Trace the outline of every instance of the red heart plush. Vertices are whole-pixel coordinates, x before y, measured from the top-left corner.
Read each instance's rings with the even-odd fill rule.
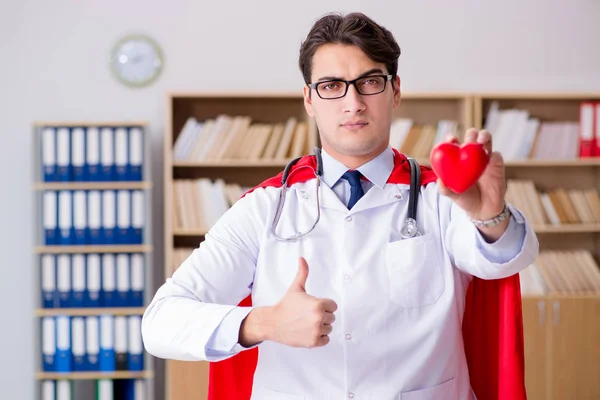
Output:
[[[462,145],[447,142],[443,142],[433,147],[430,157],[431,166],[436,174],[446,186],[455,192],[462,193],[474,184],[484,172],[489,160],[489,154],[480,143],[466,143]]]

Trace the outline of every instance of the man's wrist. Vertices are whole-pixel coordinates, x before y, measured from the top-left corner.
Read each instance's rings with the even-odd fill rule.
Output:
[[[511,214],[510,210],[505,202],[503,208],[499,213],[498,213],[491,217],[487,218],[477,218],[469,217],[472,223],[479,228],[492,228],[498,225],[505,225],[502,222],[509,219]]]
[[[241,346],[249,348],[269,339],[271,330],[271,307],[256,307],[245,317],[240,326],[239,338],[238,341]]]
[[[500,239],[508,227],[510,222],[511,214],[507,204],[505,202],[503,210],[490,218],[484,219],[478,219],[470,217],[469,218],[476,227],[486,242],[491,243],[495,242]]]

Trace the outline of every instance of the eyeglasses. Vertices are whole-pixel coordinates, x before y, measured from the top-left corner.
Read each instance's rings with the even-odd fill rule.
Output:
[[[336,99],[344,97],[347,93],[349,85],[353,85],[358,93],[362,95],[373,95],[381,93],[385,90],[387,81],[392,80],[392,75],[370,75],[372,76],[362,77],[351,81],[339,80],[331,80],[318,82],[309,84],[309,87],[316,91],[320,98],[325,99]]]

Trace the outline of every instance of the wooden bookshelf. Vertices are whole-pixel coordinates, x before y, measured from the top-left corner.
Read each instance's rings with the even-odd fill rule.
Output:
[[[167,125],[164,149],[164,183],[165,277],[169,277],[192,249],[197,247],[210,226],[179,226],[176,187],[180,182],[204,179],[211,181],[222,180],[224,184],[237,184],[243,187],[251,187],[283,170],[292,155],[278,159],[231,157],[196,158],[176,157],[176,143],[191,116],[199,122],[216,118],[220,115],[249,116],[253,122],[271,124],[284,123],[290,117],[310,123],[305,112],[301,93],[271,93],[172,93],[167,96]],[[589,395],[600,396],[598,385],[591,382],[591,376],[600,374],[599,367],[590,361],[599,356],[597,348],[589,348],[593,336],[600,336],[600,294],[593,291],[589,293],[579,292],[555,291],[551,293],[523,293],[527,360],[527,387],[531,399],[584,398]],[[500,109],[521,108],[542,121],[578,121],[580,101],[600,99],[600,94],[570,93],[403,93],[399,108],[394,113],[394,119],[410,119],[414,127],[438,126],[441,120],[453,121],[459,138],[468,127],[482,128],[491,105],[496,101]],[[595,158],[549,159],[528,158],[507,160],[507,179],[530,180],[538,190],[600,188],[600,157]],[[589,252],[597,264],[600,257],[600,221],[592,223],[573,223],[556,225],[549,222],[534,224],[542,250],[584,250]],[[166,400],[206,399],[208,363],[198,363],[167,361],[165,371]],[[409,149],[420,149],[416,154],[406,151],[424,165],[429,165],[428,155],[433,142],[409,145]],[[568,358],[570,380],[555,379],[561,359]],[[570,327],[565,324],[585,323],[585,327]],[[578,376],[584,377],[583,384],[575,385]],[[313,151],[306,145],[303,154]],[[563,268],[575,268],[564,264]]]
[[[600,291],[591,284],[598,279],[590,277],[592,266],[585,273],[581,256],[565,258],[562,254],[580,251],[587,252],[598,266],[600,259],[600,221],[588,223],[580,221],[567,223],[563,221],[559,224],[534,224],[540,243],[540,252],[552,251],[539,257],[538,270],[529,268],[520,275],[525,289],[523,293],[523,311],[525,340],[526,384],[529,399],[600,398],[600,386],[596,377],[600,374],[600,366],[597,361],[600,355],[597,339],[600,334]],[[539,204],[539,193],[552,193],[560,190],[571,191],[583,189],[600,190],[600,157],[588,158],[570,157],[545,159],[541,153],[530,152],[528,158],[507,160],[507,179],[528,182],[535,187],[536,195],[531,189],[522,200],[527,208],[534,203]],[[564,127],[570,122],[580,122],[580,106],[582,102],[600,102],[600,93],[483,93],[473,97],[475,127],[484,128],[490,110],[496,105],[501,110],[525,110],[529,119],[538,119],[541,123],[556,124]],[[543,271],[544,281],[552,280],[552,286],[543,291],[529,292],[530,276],[535,271]],[[562,133],[576,135],[576,131],[563,128]],[[548,146],[547,151],[555,151],[556,147]],[[541,138],[541,124],[536,141]],[[561,146],[568,146],[570,142],[564,141]],[[574,204],[575,210],[581,210]]]

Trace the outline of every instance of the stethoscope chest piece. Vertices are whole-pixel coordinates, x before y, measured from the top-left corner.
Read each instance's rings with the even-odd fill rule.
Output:
[[[406,239],[421,235],[417,228],[416,222],[415,220],[411,218],[407,218],[405,221],[403,226],[400,232],[401,236],[402,237]]]

